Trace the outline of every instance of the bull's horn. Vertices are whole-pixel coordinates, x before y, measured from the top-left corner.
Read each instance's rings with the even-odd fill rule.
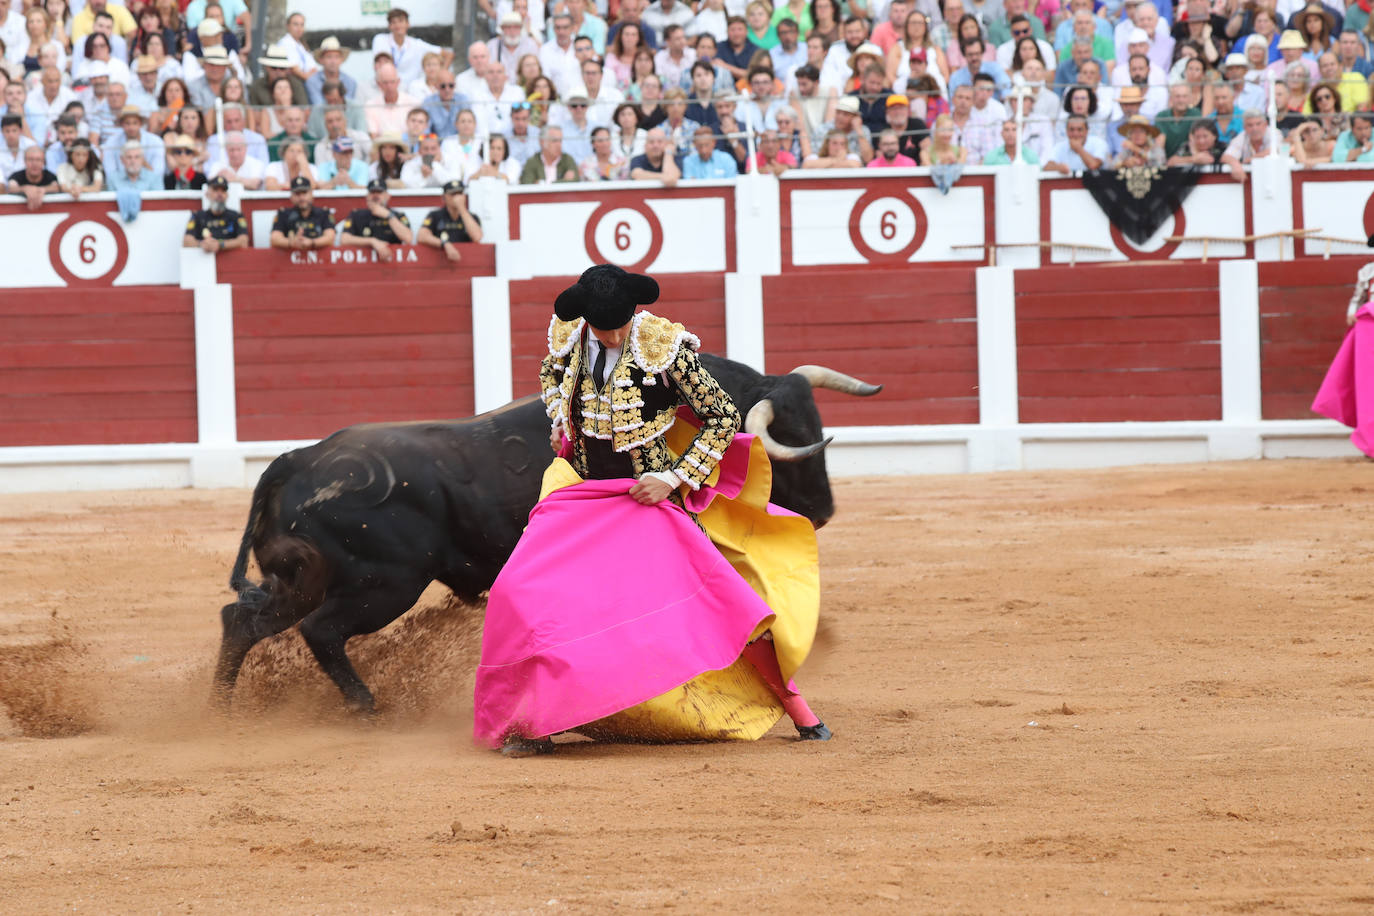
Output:
[[[804,377],[813,388],[823,388],[857,396],[871,396],[881,391],[883,386],[870,384],[827,367],[815,365],[801,365],[790,371]]]
[[[768,432],[768,428],[774,417],[773,405],[770,399],[765,398],[757,402],[749,411],[744,422],[744,431],[759,438],[763,445],[768,456],[775,461],[788,462],[798,461],[816,454],[825,448],[831,440],[830,438],[807,446],[789,446],[778,443]]]

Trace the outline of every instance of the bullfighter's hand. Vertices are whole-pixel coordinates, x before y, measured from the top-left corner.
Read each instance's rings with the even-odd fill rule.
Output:
[[[552,450],[556,453],[562,448],[562,433],[561,429],[556,428],[551,431],[550,440],[549,439]]]
[[[629,492],[632,498],[644,505],[654,505],[664,500],[672,493],[674,488],[663,481],[653,477],[646,477],[637,481]]]

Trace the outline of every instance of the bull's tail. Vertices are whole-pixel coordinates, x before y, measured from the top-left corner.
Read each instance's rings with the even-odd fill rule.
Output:
[[[274,501],[289,473],[289,463],[283,455],[275,459],[261,476],[255,488],[248,518],[238,554],[230,578],[230,589],[244,597],[244,593],[261,589],[246,576],[250,553],[259,541],[264,522],[272,513]]]

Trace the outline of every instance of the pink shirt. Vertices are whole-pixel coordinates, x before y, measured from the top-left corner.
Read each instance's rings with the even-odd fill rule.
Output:
[[[887,168],[910,167],[916,167],[917,163],[911,158],[899,153],[890,164],[880,155],[876,155],[867,165],[868,168]]]
[[[886,54],[897,42],[899,38],[895,29],[890,21],[885,21],[876,26],[873,30],[869,40],[878,45]]]
[[[798,167],[798,163],[796,159],[791,153],[786,150],[779,150],[774,161],[792,168]],[[756,154],[756,167],[761,171],[768,163],[761,151]]]

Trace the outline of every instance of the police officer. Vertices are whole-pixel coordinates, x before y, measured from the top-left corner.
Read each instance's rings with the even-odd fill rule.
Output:
[[[304,176],[297,176],[290,183],[291,206],[278,211],[270,235],[271,246],[279,249],[298,250],[323,248],[332,246],[335,238],[332,213],[328,209],[315,206],[311,180]]]
[[[209,201],[209,208],[195,211],[188,222],[182,247],[198,247],[210,253],[247,247],[249,242],[247,221],[240,212],[227,207],[228,181],[222,177],[213,177],[206,184],[206,195]]]
[[[344,225],[341,240],[342,245],[348,245],[373,248],[380,260],[387,261],[392,260],[391,244],[410,244],[413,240],[413,234],[405,214],[390,209],[388,205],[390,197],[385,181],[374,179],[367,184],[367,207],[352,211]]]
[[[462,258],[456,244],[481,241],[483,235],[479,219],[469,211],[463,183],[459,180],[451,180],[443,186],[444,206],[427,214],[418,232],[417,243],[442,250],[450,262],[457,262]]]

